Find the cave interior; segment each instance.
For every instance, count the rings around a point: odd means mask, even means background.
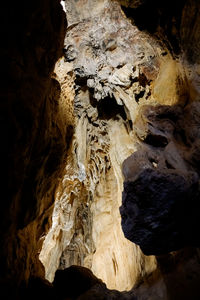
[[[1,207],[0,230],[1,243],[0,252],[0,282],[2,299],[34,299],[82,300],[86,299],[179,300],[200,300],[200,212],[199,208],[200,194],[200,0],[131,0],[25,0],[19,1],[6,1],[1,11],[1,53],[3,70],[1,83],[1,126],[3,179]]]

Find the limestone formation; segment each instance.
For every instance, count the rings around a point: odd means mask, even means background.
[[[86,299],[183,300],[200,298],[199,282],[200,276],[199,247],[199,221],[200,125],[200,6],[198,0],[169,1],[147,0],[69,0],[63,1],[51,0],[6,3],[2,18],[2,52],[3,77],[1,106],[3,111],[1,118],[9,129],[8,136],[3,129],[3,159],[8,156],[6,163],[8,170],[8,201],[2,201],[0,265],[0,280],[2,295],[5,289],[7,299]],[[8,137],[9,144],[8,152],[4,141]]]
[[[40,258],[46,269],[46,278],[52,281],[60,259],[60,268],[65,268],[75,264],[91,268],[96,276],[100,277],[110,288],[121,290],[130,290],[140,277],[151,273],[156,267],[155,257],[145,257],[137,246],[130,243],[123,236],[119,211],[121,203],[122,186],[123,182],[121,167],[122,163],[134,150],[134,142],[132,124],[136,115],[139,101],[145,101],[150,95],[150,80],[157,76],[159,62],[158,45],[149,36],[149,43],[145,34],[139,32],[124,16],[118,4],[107,1],[99,1],[98,14],[88,18],[89,11],[86,6],[81,13],[82,4],[71,1],[67,11],[69,26],[65,40],[65,60],[62,65],[72,64],[75,77],[75,86],[74,113],[77,120],[73,143],[69,155],[70,159],[66,165],[66,172],[58,191],[54,210],[52,227],[45,240]],[[155,68],[148,70],[148,62],[151,55],[155,61]],[[140,56],[142,51],[146,51],[145,57]],[[74,24],[78,18],[82,20],[78,24]],[[122,54],[126,50],[126,57]],[[78,34],[78,42],[75,41]]]

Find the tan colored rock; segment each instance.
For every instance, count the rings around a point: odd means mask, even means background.
[[[107,44],[108,54],[108,67],[101,67],[97,73],[93,73],[94,68],[92,64],[88,64],[89,56],[78,56],[73,64],[75,69],[77,64],[83,64],[83,68],[89,68],[84,72],[95,79],[88,78],[85,86],[80,82],[74,102],[76,119],[76,127],[72,145],[69,151],[65,174],[58,190],[53,214],[52,227],[45,240],[40,256],[46,270],[46,278],[52,281],[61,256],[61,268],[65,268],[73,264],[86,266],[92,269],[95,275],[103,280],[109,288],[121,290],[129,290],[142,275],[151,273],[156,267],[155,257],[145,257],[141,252],[138,247],[128,242],[124,237],[121,229],[119,209],[123,185],[123,179],[121,169],[122,162],[135,150],[134,135],[128,121],[124,120],[127,111],[129,120],[133,123],[137,113],[137,104],[134,100],[134,92],[138,94],[143,93],[143,97],[147,97],[150,90],[149,86],[144,88],[149,79],[142,75],[141,67],[137,64],[134,69],[126,57],[127,64],[115,69],[108,76],[113,64],[121,63],[122,46],[117,48],[116,57],[111,56],[115,45]],[[114,7],[108,0],[101,3],[101,10],[109,9],[105,19],[109,27],[108,34],[113,35],[112,21],[115,22],[115,15],[119,18],[121,27],[127,25],[132,31],[129,36],[133,39],[137,29],[124,19],[118,6]],[[82,52],[86,51],[84,39],[89,38],[86,30],[85,35],[79,35],[83,39]],[[88,20],[84,25],[88,31],[93,31],[92,27],[88,27],[87,22],[92,23],[93,19]],[[157,51],[151,48],[150,44],[146,43],[147,47],[147,53]],[[59,69],[59,74],[64,72],[66,63],[62,62],[63,70]],[[94,95],[89,90],[87,85],[95,88]],[[64,91],[63,75],[59,78]],[[94,62],[98,67],[100,57],[97,57]],[[123,44],[123,35],[119,36],[119,43]],[[109,15],[111,7],[114,9],[113,15]],[[110,110],[105,107],[110,100]],[[91,53],[92,48],[87,48],[87,54]],[[76,35],[74,29],[72,29],[72,36]],[[84,210],[86,215],[85,222],[83,218]],[[95,97],[92,104],[91,97]],[[107,33],[100,37],[105,38]],[[99,79],[104,81],[103,86]],[[68,37],[67,42],[72,38]]]
[[[84,266],[90,269],[107,284],[96,284],[83,289],[80,299],[146,299],[150,300],[171,299],[199,299],[199,251],[191,249],[169,254],[163,257],[145,256],[138,246],[128,241],[123,235],[119,210],[124,179],[121,171],[123,162],[134,152],[137,164],[125,168],[133,181],[139,175],[141,167],[145,169],[179,169],[186,179],[188,171],[195,170],[197,179],[196,190],[199,183],[199,98],[200,92],[199,45],[199,2],[194,0],[180,1],[144,1],[78,0],[66,1],[66,8],[69,24],[64,46],[64,57],[58,61],[52,75],[54,64],[62,54],[65,16],[58,0],[30,1],[24,3],[13,3],[11,8],[8,4],[3,19],[3,61],[2,108],[7,113],[6,101],[8,100],[9,148],[8,159],[9,186],[6,190],[8,201],[2,201],[1,236],[2,240],[1,255],[1,285],[14,293],[10,298],[15,299],[17,287],[25,280],[32,284],[32,276],[45,277],[52,282],[57,268],[64,269],[72,265]],[[153,112],[161,105],[173,110],[176,103],[184,113],[185,119],[179,119],[175,127],[169,115],[159,122],[145,116],[145,106]],[[41,286],[37,278],[25,298],[51,299],[69,297],[67,293],[62,295],[50,284],[44,282],[42,293],[38,293]],[[185,234],[190,227],[198,241],[198,226],[193,226],[184,222]],[[66,284],[66,291],[69,291],[69,282],[61,280],[58,285]],[[151,204],[146,211],[148,220],[152,208]],[[69,278],[71,269],[66,269],[62,274],[68,273]],[[137,154],[143,146],[144,150],[142,155]],[[152,246],[152,254],[159,253]],[[161,250],[170,252],[170,246]],[[72,289],[72,297],[78,294]],[[131,289],[134,285],[133,291],[118,292]],[[158,147],[165,148],[163,152],[154,146]],[[140,226],[145,227],[143,218]],[[196,217],[199,209],[194,209]],[[82,270],[77,267],[77,274]],[[148,159],[149,152],[153,155]],[[112,291],[107,288],[117,289]]]
[[[99,1],[96,7],[87,1],[86,5],[81,1],[68,2],[67,14],[71,26],[68,30],[65,41],[65,58],[69,63],[62,61],[57,67],[58,76],[63,88],[62,100],[72,84],[76,84],[76,93],[70,103],[74,103],[74,112],[70,113],[76,117],[74,123],[76,128],[66,164],[65,174],[56,193],[56,200],[53,215],[52,227],[45,240],[40,258],[46,268],[46,278],[52,281],[56,270],[60,263],[60,268],[65,268],[74,264],[88,267],[112,289],[129,290],[142,278],[156,270],[157,266],[155,257],[145,257],[137,246],[128,242],[123,236],[119,211],[123,186],[122,164],[126,158],[138,149],[139,142],[136,135],[145,136],[145,131],[137,126],[137,119],[143,105],[147,103],[155,105],[162,104],[167,105],[186,104],[188,96],[188,83],[186,78],[185,67],[180,59],[175,60],[165,45],[160,43],[149,34],[140,31],[126,19],[118,4],[111,1]],[[64,73],[68,73],[68,82],[65,78]],[[135,8],[142,3],[135,3]],[[67,68],[71,68],[70,74]]]

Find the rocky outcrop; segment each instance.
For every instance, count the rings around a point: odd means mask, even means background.
[[[179,249],[187,245],[199,246],[199,240],[197,231],[199,226],[198,221],[199,217],[198,210],[199,188],[199,124],[200,120],[199,113],[199,74],[197,70],[199,69],[199,55],[197,50],[199,46],[197,39],[198,32],[193,30],[194,38],[189,51],[187,41],[190,40],[187,29],[188,23],[188,10],[197,9],[195,17],[193,21],[196,27],[199,28],[199,6],[193,1],[186,1],[185,5],[182,9],[182,18],[181,15],[181,9],[177,10],[178,14],[174,20],[179,20],[174,25],[179,34],[175,34],[177,48],[171,40],[172,53],[176,53],[184,68],[186,77],[184,79],[188,86],[185,97],[179,93],[179,99],[177,98],[177,105],[169,106],[143,106],[133,125],[135,132],[140,144],[136,152],[125,161],[123,167],[125,179],[123,198],[123,203],[121,208],[122,222],[122,226],[126,237],[140,245],[145,254],[160,254]],[[172,30],[172,25],[168,24],[167,36]],[[167,19],[170,15],[168,10],[163,6]],[[193,69],[192,81],[189,73],[189,69]],[[160,29],[156,27],[155,32],[161,34]],[[185,99],[185,105],[180,105],[184,97]],[[177,79],[176,86],[179,90],[179,81]],[[167,40],[171,41],[169,35]]]
[[[134,125],[136,133],[143,142],[141,146],[133,155],[126,159],[123,165],[123,170],[125,178],[123,197],[123,203],[121,208],[122,222],[122,226],[126,237],[140,246],[144,253],[149,254],[161,254],[176,250],[186,246],[199,246],[200,242],[198,234],[199,222],[198,204],[200,195],[199,176],[200,141],[199,137],[200,111],[200,107],[199,102],[193,102],[184,109],[180,107],[158,106],[154,107],[150,106],[143,106],[141,113]]]

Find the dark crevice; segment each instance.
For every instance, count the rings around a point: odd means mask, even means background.
[[[151,91],[149,91],[146,96],[145,98],[148,99],[151,95]]]
[[[82,77],[77,75],[75,79],[75,85],[78,86],[82,86],[80,87],[87,86],[87,78],[86,77]]]
[[[101,121],[102,120],[116,119],[117,116],[120,116],[124,119],[122,120],[126,120],[126,113],[124,107],[125,106],[122,106],[118,105],[114,97],[106,97],[98,101],[93,97],[91,93],[90,94],[90,103],[92,106],[97,108],[98,113],[98,117]]]
[[[166,147],[166,146],[168,143],[168,141],[166,137],[161,135],[156,135],[148,134],[146,138],[145,137],[144,142],[152,146],[157,147]]]
[[[140,98],[142,98],[144,96],[145,92],[146,91],[140,91],[140,93],[139,94],[135,94],[135,98],[136,102],[139,102]]]
[[[161,31],[161,28],[164,28],[165,33],[166,37],[166,45],[168,49],[176,54],[180,53],[180,38],[179,36],[181,20],[182,10],[186,1],[187,0],[180,0],[175,1],[171,0],[167,1],[151,0],[144,0],[142,4],[138,5],[138,7],[134,8],[122,6],[122,9],[127,17],[131,20],[132,23],[136,25],[139,29],[143,31],[147,31],[152,34],[162,35],[162,40],[164,40],[163,31]],[[173,51],[171,48],[172,45]]]
[[[145,75],[146,74],[140,73],[142,74],[139,74],[138,80],[140,85],[143,87],[147,87],[145,86],[150,82]]]
[[[74,133],[74,127],[72,125],[68,125],[70,126],[67,126],[66,134],[66,138],[65,136],[67,145],[67,151],[69,149],[71,141],[72,141],[72,137]]]
[[[132,131],[133,129],[133,124],[132,120],[128,120],[129,125],[131,129]]]
[[[154,33],[157,27],[157,26],[159,19],[157,12],[154,10],[150,3],[146,3],[146,6],[145,4],[140,6],[137,8],[133,8],[122,6],[122,9],[127,17],[128,18],[134,23],[137,25],[140,30],[147,30],[151,33]]]

